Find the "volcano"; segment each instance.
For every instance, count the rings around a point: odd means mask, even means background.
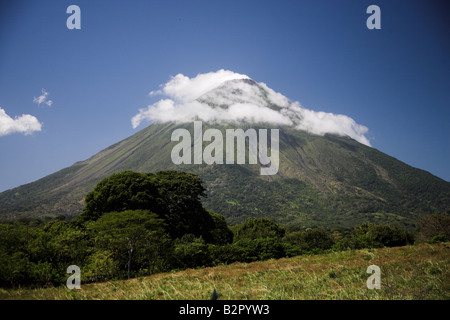
[[[153,123],[129,137],[103,150],[86,160],[77,162],[71,166],[31,183],[0,193],[0,218],[13,219],[24,217],[38,217],[63,215],[72,218],[81,213],[86,195],[98,182],[114,173],[129,170],[141,172],[154,172],[162,170],[180,170],[198,174],[204,182],[208,196],[202,200],[205,208],[224,215],[229,224],[241,223],[249,218],[265,217],[283,224],[300,224],[306,226],[351,227],[363,222],[390,223],[412,226],[419,215],[426,213],[450,213],[450,183],[420,169],[414,168],[372,147],[364,136],[366,128],[355,123],[350,117],[319,113],[305,109],[264,85],[246,77],[239,79],[227,80],[189,101],[176,102],[164,100],[140,112],[133,120],[136,125],[148,118],[153,119]],[[172,133],[179,128],[194,132],[194,121],[203,121],[203,130],[214,129],[225,135],[229,129],[279,130],[279,167],[275,175],[260,175],[261,165],[257,163],[209,164],[205,163],[175,164],[170,157],[177,142],[172,140]],[[323,120],[326,126],[316,125]],[[338,120],[345,125],[338,128]]]

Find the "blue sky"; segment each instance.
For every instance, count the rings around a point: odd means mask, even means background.
[[[0,135],[0,191],[31,182],[86,158],[145,127],[132,128],[131,119],[139,110],[157,101],[147,94],[180,73],[190,77],[223,69],[246,75],[310,109],[346,115],[369,128],[368,137],[372,146],[408,164],[428,171],[446,180],[450,180],[449,153],[450,87],[450,25],[448,21],[449,7],[438,1],[363,1],[267,1],[263,0],[189,1],[85,1],[81,0],[27,1],[6,0],[0,3],[0,107],[11,119],[25,114],[32,115],[42,124],[41,130],[28,134],[18,132]],[[373,3],[381,8],[381,30],[368,30],[366,8]],[[81,8],[81,30],[68,30],[66,9],[73,3]],[[42,95],[43,88],[48,94],[40,104],[34,99]]]

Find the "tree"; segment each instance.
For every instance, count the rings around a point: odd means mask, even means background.
[[[30,277],[29,275],[31,263],[28,254],[28,242],[32,240],[34,236],[34,231],[30,229],[30,228],[20,224],[0,223],[0,286],[16,286],[30,283]]]
[[[228,227],[224,216],[210,211],[209,212],[213,220],[213,227],[209,232],[211,240],[211,242],[215,244],[222,245],[228,244],[233,242],[233,233]]]
[[[98,183],[94,190],[87,194],[85,200],[85,207],[82,214],[76,219],[81,222],[90,221],[95,221],[103,214],[107,212],[120,212],[126,210],[136,210],[140,209],[155,212],[161,205],[161,196],[159,192],[155,175],[151,173],[141,173],[130,171],[123,172],[114,174],[109,177],[104,179]]]
[[[344,249],[349,248],[353,249],[372,248],[392,247],[397,246],[402,246],[414,243],[414,237],[408,232],[403,230],[396,226],[384,224],[385,225],[377,225],[370,223],[363,223],[360,225],[355,227],[349,236],[340,240],[336,245],[336,249]]]
[[[324,250],[330,249],[333,246],[334,242],[333,236],[323,228],[315,228],[311,229],[307,229],[306,231],[295,231],[290,233],[285,236],[284,241],[291,244],[298,246],[301,251]]]
[[[284,228],[281,227],[271,220],[264,218],[258,218],[254,219],[250,219],[246,220],[243,224],[239,225],[234,228],[234,241],[238,241],[243,239],[247,239],[270,238],[281,238],[284,236],[285,232]]]
[[[206,242],[212,242],[214,237],[210,232],[215,226],[213,218],[203,207],[200,198],[206,196],[201,179],[195,174],[171,170],[154,173],[140,173],[129,171],[114,174],[100,182],[93,191],[89,192],[85,199],[85,207],[82,214],[78,217],[76,223],[82,224],[88,221],[94,221],[100,218],[105,212],[120,212],[126,210],[148,210],[155,213],[165,221],[166,229],[172,238],[178,238],[188,233],[203,237]]]
[[[267,237],[263,238],[257,238],[253,239],[245,238],[239,240],[232,245],[238,250],[239,257],[239,261],[243,261],[248,262],[265,260],[273,258],[278,259],[284,257],[286,254],[283,246],[280,239],[275,237]]]
[[[116,256],[116,260],[126,260],[127,274],[128,278],[131,278],[132,265],[134,254],[150,242],[155,241],[163,234],[163,220],[159,219],[157,215],[148,211],[138,210],[125,210],[127,211],[106,213],[94,222],[88,223],[88,228],[96,233],[96,244],[101,248],[109,249],[114,252]]]
[[[428,241],[437,236],[441,236],[438,238],[450,240],[450,217],[445,215],[437,214],[426,214],[428,215],[423,215],[418,219],[417,224],[420,230],[418,237],[420,241]]]
[[[196,174],[172,170],[167,171],[160,171],[155,174],[158,182],[158,189],[161,195],[162,205],[157,212],[167,223],[169,233],[175,238],[191,233],[198,237],[202,237],[207,243],[214,241],[209,231],[214,228],[214,221],[210,214],[203,208],[200,197],[206,197],[205,189],[200,178]]]
[[[411,234],[407,232],[402,230],[398,227],[394,225],[390,225],[384,224],[386,225],[371,225],[369,232],[369,234],[374,240],[374,241],[382,244],[382,246],[391,247],[402,246],[413,243],[414,240]]]
[[[88,235],[85,229],[72,224],[66,221],[57,219],[49,222],[41,229],[37,231],[37,236],[30,245],[30,252],[34,260],[41,259],[52,263],[61,265],[61,270],[65,270],[69,264],[81,265],[84,259],[89,252],[91,245]]]
[[[192,268],[204,266],[208,266],[212,264],[212,257],[208,246],[205,242],[201,237],[197,238],[191,234],[185,234],[182,238],[174,240],[174,249],[173,256],[174,264],[176,268]]]

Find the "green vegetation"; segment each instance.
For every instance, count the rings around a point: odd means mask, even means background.
[[[141,270],[151,264],[158,263],[158,258],[162,253],[159,247],[160,243],[159,239],[164,236],[163,220],[158,218],[156,214],[146,211],[130,210],[119,212],[113,212],[105,213],[94,222],[88,224],[87,228],[91,230],[96,235],[94,239],[96,251],[96,255],[93,257],[94,261],[95,267],[106,270],[114,263],[127,266],[127,277],[131,279],[131,269],[137,269]],[[135,263],[139,263],[139,267],[132,267]],[[117,268],[110,268],[109,273]],[[99,254],[101,258],[99,262],[97,258]],[[106,267],[102,265],[106,263]]]
[[[105,281],[116,281],[193,268],[203,268],[240,263],[249,263],[300,256],[307,257],[314,255],[344,256],[361,249],[372,251],[379,248],[388,248],[411,245],[415,241],[413,233],[398,226],[385,224],[363,223],[352,228],[342,228],[336,229],[320,227],[310,228],[300,224],[283,226],[267,218],[252,218],[229,228],[223,216],[204,209],[200,199],[206,195],[201,179],[195,174],[172,170],[153,173],[140,173],[129,171],[114,174],[98,183],[94,189],[86,195],[84,212],[73,221],[67,221],[64,216],[44,221],[33,219],[5,220],[0,223],[0,287],[9,289],[50,287],[64,285],[68,276],[66,272],[68,266],[77,264],[81,269],[81,279],[84,284]],[[450,220],[447,216],[435,215],[423,215],[418,222],[420,229],[418,235],[422,242],[437,244],[448,241]],[[436,271],[440,276],[449,274],[440,261]],[[339,276],[333,268],[328,274],[333,280]]]
[[[443,215],[422,215],[418,221],[419,231],[418,237],[419,241],[437,242],[450,241],[450,217]]]
[[[129,171],[114,174],[100,182],[95,189],[87,194],[85,202],[86,204],[82,214],[75,219],[74,224],[82,224],[88,221],[95,221],[105,213],[110,212],[120,212],[126,210],[148,210],[157,214],[159,218],[164,220],[168,234],[173,238],[177,238],[189,233],[193,234],[198,237],[202,237],[210,243],[215,238],[212,232],[221,227],[226,227],[218,217],[213,218],[203,207],[199,198],[205,195],[205,190],[199,177],[195,174],[178,171],[161,171],[155,174],[151,173],[141,173]]]
[[[198,175],[204,183],[207,197],[200,198],[204,208],[223,216],[229,225],[241,224],[250,218],[266,218],[283,225],[299,225],[311,227],[340,228],[352,228],[365,222],[377,224],[394,224],[413,230],[417,218],[422,214],[450,214],[450,183],[421,170],[409,166],[377,150],[360,144],[352,139],[330,135],[318,136],[287,127],[280,127],[280,170],[276,176],[263,177],[259,173],[259,165],[174,165],[169,157],[176,142],[171,142],[171,133],[180,126],[192,131],[192,124],[160,124],[154,123],[130,137],[109,147],[90,158],[32,183],[0,193],[0,217],[11,219],[25,217],[36,218],[55,217],[62,214],[72,220],[84,210],[86,196],[102,179],[127,170],[144,173],[172,170],[180,170]],[[231,126],[217,126],[223,132]],[[250,125],[241,123],[240,128],[245,129]],[[205,122],[204,129],[210,128]],[[259,125],[251,125],[257,130]]]
[[[281,238],[285,235],[285,230],[274,222],[268,219],[262,218],[256,219],[250,219],[245,222],[244,223],[233,228],[234,235],[234,239],[237,241],[245,239],[271,238]]]
[[[0,299],[88,300],[171,300],[175,299],[208,300],[215,287],[221,300],[281,300],[310,300],[329,299],[348,300],[429,300],[450,300],[450,247],[448,243],[439,244],[424,244],[391,248],[354,250],[313,255],[307,255],[248,263],[236,263],[198,269],[188,269],[176,272],[163,273],[127,280],[114,280],[90,284],[81,282],[81,290],[69,290],[64,286],[34,289],[0,289]],[[369,275],[366,270],[372,263],[381,267],[381,290],[367,290],[366,282]]]
[[[87,281],[96,281],[110,279],[118,279],[191,266],[198,266],[212,263],[208,246],[202,255],[198,253],[205,245],[218,246],[232,242],[233,236],[222,216],[205,210],[199,200],[205,191],[197,175],[176,171],[162,171],[155,174],[146,174],[129,171],[114,174],[100,182],[86,197],[86,206],[82,214],[71,222],[65,221],[63,216],[45,223],[34,220],[24,219],[0,223],[0,236],[3,241],[0,245],[0,285],[12,287],[27,285],[38,286],[61,283],[65,276],[64,271],[68,266],[74,264],[82,267]]]

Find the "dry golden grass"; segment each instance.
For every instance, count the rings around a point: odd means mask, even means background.
[[[302,256],[250,263],[240,263],[200,269],[192,269],[171,273],[163,273],[141,278],[92,284],[82,284],[81,290],[70,290],[63,286],[54,288],[34,289],[0,290],[0,299],[79,299],[100,300],[183,299],[193,300],[209,298],[216,287],[220,299],[232,300],[251,299],[259,300],[284,299],[407,299],[450,299],[450,275],[449,271],[450,253],[450,243],[428,245],[424,244],[403,247],[339,252],[322,255]],[[365,282],[369,276],[366,272],[368,265],[377,264],[381,269],[381,290],[368,290]]]

